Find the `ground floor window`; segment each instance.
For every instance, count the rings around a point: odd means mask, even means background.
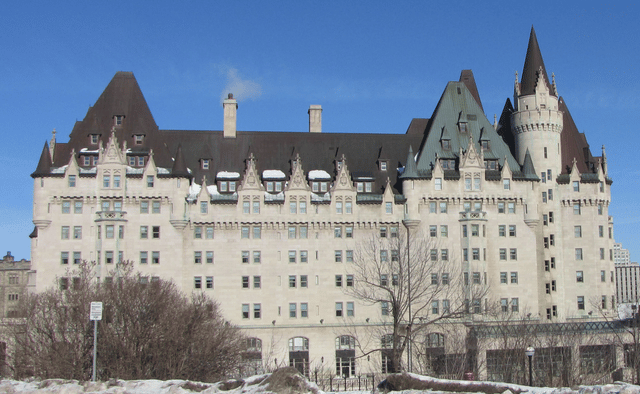
[[[258,338],[246,338],[245,350],[242,354],[242,376],[248,376],[260,374],[264,372],[262,361],[262,341]]]
[[[308,338],[300,337],[289,338],[289,366],[296,368],[303,376],[309,378],[309,342]]]
[[[615,363],[614,350],[611,345],[592,345],[590,346],[580,346],[580,361],[581,373],[586,374],[603,374],[611,372],[615,369]]]

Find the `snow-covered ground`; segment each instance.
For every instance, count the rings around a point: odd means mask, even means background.
[[[274,392],[301,393],[322,393],[314,383],[303,381],[302,386],[294,383],[292,387],[283,388],[281,383],[276,391],[272,391],[266,379],[269,375],[259,375],[246,379],[242,384],[236,385],[222,382],[216,383],[202,383],[179,380],[162,381],[156,380],[133,380],[129,381],[117,380],[106,382],[82,382],[58,379],[22,381],[8,380],[0,380],[0,393],[17,393],[82,394],[88,393],[99,394],[179,394],[196,393],[207,394],[214,393],[243,394],[258,394]],[[463,393],[491,392],[495,393],[512,394],[523,393],[544,394],[548,393],[559,394],[629,394],[640,393],[640,386],[624,383],[620,383],[597,386],[581,386],[574,388],[563,388],[531,387],[512,384],[489,382],[445,381],[424,376],[409,374],[411,378],[418,381],[436,384],[445,384],[450,387],[452,391],[428,390],[401,390],[403,394],[426,392],[432,394],[458,392]],[[353,391],[344,393],[352,394],[370,393],[370,391]]]

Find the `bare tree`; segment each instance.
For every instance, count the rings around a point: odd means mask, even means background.
[[[469,313],[481,313],[481,303],[487,291],[485,280],[480,276],[483,270],[471,268],[468,261],[464,262],[454,257],[450,250],[442,248],[418,231],[412,231],[409,238],[405,229],[396,228],[397,231],[377,234],[360,243],[357,247],[351,267],[354,277],[354,286],[345,288],[347,293],[366,303],[380,305],[382,315],[389,315],[391,333],[380,342],[380,347],[367,352],[382,351],[386,356],[388,365],[386,369],[390,372],[404,369],[402,360],[404,352],[410,349],[413,338],[419,333],[427,331],[433,324],[462,317]]]
[[[239,330],[223,319],[216,303],[201,293],[188,296],[180,292],[173,283],[161,280],[148,282],[146,277],[132,272],[130,263],[122,263],[116,272],[109,273],[116,278],[110,283],[97,283],[93,277],[94,263],[84,262],[68,272],[72,282],[67,288],[66,281],[59,278],[57,286],[42,293],[32,295],[23,302],[24,325],[17,326],[14,335],[16,345],[15,376],[20,377],[31,375],[46,378],[67,378],[85,380],[91,376],[91,355],[93,347],[93,328],[89,318],[89,306],[91,301],[103,301],[105,313],[98,327],[98,378],[105,379],[113,377],[127,379],[169,379],[173,378],[212,381],[234,375],[238,370],[244,342]]]

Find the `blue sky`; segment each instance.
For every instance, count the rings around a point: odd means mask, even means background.
[[[602,144],[606,145],[613,196],[609,214],[614,217],[615,238],[631,251],[632,260],[640,260],[638,237],[640,226],[640,166],[635,164],[640,137],[635,115],[640,111],[639,49],[637,43],[639,6],[631,2],[603,5],[599,2],[528,2],[528,6],[505,2],[471,2],[383,1],[299,1],[247,2],[234,1],[144,2],[138,1],[80,2],[20,1],[0,4],[0,46],[3,55],[0,64],[0,152],[1,178],[5,186],[0,211],[4,220],[0,230],[3,247],[18,258],[29,258],[32,223],[32,178],[42,147],[55,127],[59,141],[66,142],[75,121],[81,120],[117,71],[133,71],[160,129],[222,129],[221,97],[232,90],[239,101],[238,130],[306,131],[308,124],[307,110],[310,104],[323,105],[323,131],[404,133],[413,117],[430,117],[448,80],[457,80],[462,69],[472,68],[488,119],[500,113],[506,99],[512,96],[515,70],[521,73],[531,25],[535,27],[547,70],[555,73],[559,94],[563,96],[580,131],[585,132],[593,154],[599,156]]]

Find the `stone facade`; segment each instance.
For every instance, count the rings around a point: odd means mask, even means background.
[[[463,71],[459,82],[449,82],[431,119],[413,119],[406,134],[338,134],[322,132],[321,107],[313,104],[309,110],[310,133],[245,132],[236,130],[238,104],[231,94],[224,102],[224,128],[218,131],[170,131],[157,128],[132,73],[118,73],[82,122],[77,122],[67,144],[52,139],[44,148],[34,177],[34,235],[31,246],[37,289],[69,285],[68,268],[84,259],[98,262],[97,281],[112,280],[118,261],[129,259],[150,282],[156,278],[171,279],[186,292],[205,292],[218,301],[226,318],[245,329],[250,337],[247,361],[258,370],[267,366],[292,364],[306,370],[329,369],[342,376],[385,370],[385,359],[378,354],[352,359],[381,346],[380,337],[391,320],[382,303],[365,303],[353,297],[348,288],[353,285],[351,261],[367,239],[405,235],[405,225],[415,226],[413,233],[465,275],[465,285],[484,285],[489,291],[482,299],[466,299],[472,306],[460,323],[495,323],[501,319],[489,311],[538,323],[565,323],[615,315],[612,219],[608,214],[611,192],[604,150],[601,157],[592,157],[583,135],[579,133],[554,82],[549,81],[533,30],[521,82],[516,78],[513,107],[508,99],[499,122],[492,124],[486,118],[470,70]],[[448,353],[460,353],[450,334],[441,346]],[[417,341],[422,343],[444,329],[437,325]],[[425,318],[440,309],[426,308]],[[358,347],[352,341],[358,331]]]

